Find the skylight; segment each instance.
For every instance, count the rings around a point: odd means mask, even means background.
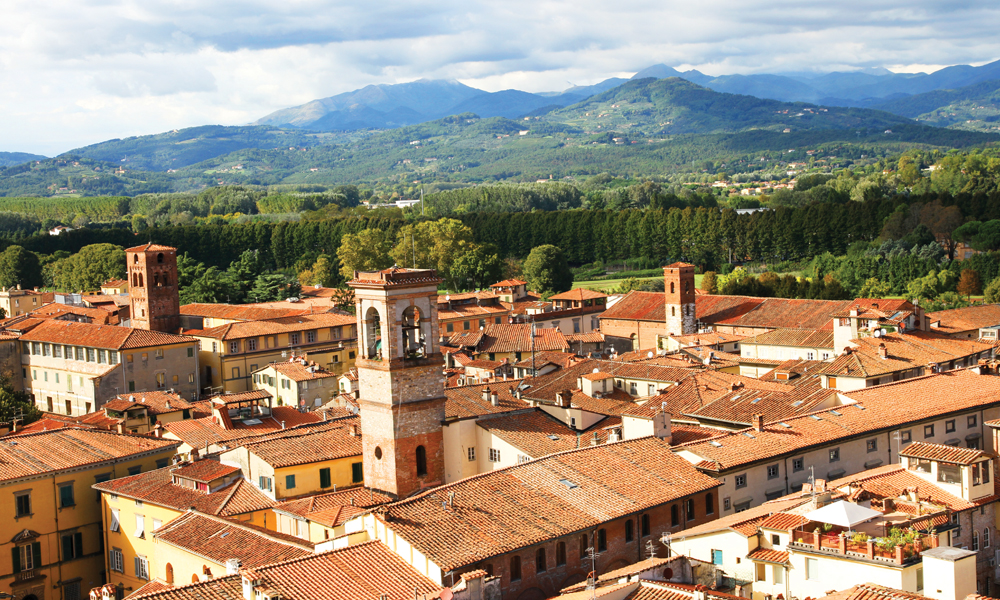
[[[559,482],[564,485],[569,489],[575,489],[579,487],[579,485],[567,479],[560,479]]]
[[[550,434],[546,436],[549,439],[555,441],[559,440],[559,437],[553,434]]]
[[[805,401],[801,400],[799,400],[792,403],[792,406],[796,407],[801,405]]]
[[[811,418],[818,421],[819,420],[823,420],[817,415],[810,415]]]
[[[830,414],[837,416],[842,416],[842,413],[839,412],[835,410],[829,410]]]
[[[756,404],[762,400],[762,399],[763,398],[759,397],[750,402],[753,404]]]
[[[722,444],[717,441],[711,441],[710,444],[715,447],[722,447]]]
[[[780,425],[786,428],[790,428],[793,427],[789,424],[784,422],[780,422]]]
[[[749,438],[754,439],[755,439],[755,436],[748,432],[744,432],[744,435]]]

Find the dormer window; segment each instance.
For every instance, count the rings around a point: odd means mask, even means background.
[[[972,473],[973,485],[981,485],[990,483],[990,476],[991,466],[990,461],[985,461],[983,462],[972,464]]]
[[[931,473],[931,461],[922,459],[910,459],[910,465],[911,469],[917,472],[926,473]]]
[[[939,482],[951,484],[961,484],[962,480],[961,467],[957,465],[942,463],[938,463],[938,468],[937,481]]]

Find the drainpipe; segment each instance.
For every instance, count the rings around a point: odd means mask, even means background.
[[[63,560],[62,551],[62,539],[60,534],[59,519],[59,496],[55,478],[55,473],[51,477],[54,496],[54,517],[57,542],[57,556],[58,584],[61,588],[63,580],[62,565]]]

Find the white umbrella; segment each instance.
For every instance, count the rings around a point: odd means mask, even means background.
[[[830,504],[806,514],[803,517],[816,522],[827,523],[843,527],[850,528],[857,524],[883,515],[880,512],[857,504],[841,500]]]

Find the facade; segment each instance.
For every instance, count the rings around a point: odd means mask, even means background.
[[[162,430],[162,425],[196,417],[196,406],[177,394],[166,392],[147,392],[136,395],[120,395],[105,403],[100,411],[79,418],[78,422],[84,425],[117,431],[121,433],[144,434]]]
[[[266,390],[275,400],[278,406],[307,406],[311,409],[325,404],[339,394],[337,373],[331,372],[312,362],[292,357],[289,361],[272,363],[251,373],[254,389]]]
[[[129,282],[131,325],[139,329],[175,333],[180,332],[180,315],[176,248],[148,243],[146,245],[126,249],[127,275]]]
[[[153,469],[169,460],[177,446],[174,442],[85,429],[66,428],[57,430],[20,435],[0,444],[0,462],[4,467],[0,480],[0,514],[6,525],[0,543],[0,592],[19,600],[30,598],[41,600],[79,600],[90,588],[104,584],[106,579],[101,505],[99,495],[89,488],[94,483]]]
[[[695,267],[691,264],[678,262],[664,267],[666,332],[669,335],[689,335],[697,332],[695,302],[696,292],[694,273]]]
[[[346,523],[369,509],[391,502],[394,498],[367,488],[359,486],[338,491],[312,495],[301,499],[287,500],[275,506],[274,511],[277,517],[277,531],[316,544],[343,537],[347,534]]]
[[[273,501],[247,482],[239,469],[209,459],[158,468],[153,471],[133,474],[94,485],[101,499],[107,582],[137,590],[148,582],[158,578],[164,582],[172,578],[166,562],[158,562],[154,532],[193,509],[204,514],[237,519],[257,526],[274,528]]]
[[[25,389],[41,410],[79,416],[93,412],[109,400],[121,394],[170,391],[192,400],[197,398],[199,386],[197,341],[192,338],[155,331],[63,321],[40,321],[20,337],[22,373]]]
[[[527,307],[524,314],[518,315],[513,322],[525,323],[532,322],[536,327],[560,329],[566,336],[589,334],[600,329],[600,316],[606,308],[608,295],[598,291],[581,288],[577,288],[557,295],[551,296],[547,302],[540,302],[538,308]]]
[[[492,292],[470,292],[459,294],[448,294],[438,298],[438,312],[440,327],[442,331],[448,334],[459,332],[477,330],[489,324],[500,324],[508,322],[510,315],[510,308],[501,303],[499,297]]]
[[[43,306],[44,305],[53,301],[54,294],[22,289],[20,285],[13,288],[6,288],[0,289],[0,306],[3,310],[5,317],[9,318],[24,315]]]
[[[774,331],[742,339],[740,351],[740,374],[755,377],[762,376],[775,368],[775,364],[790,360],[825,361],[834,356],[834,335],[830,330],[779,329]]]
[[[361,355],[356,362],[360,386],[361,427],[363,431],[364,481],[366,486],[396,497],[405,497],[424,488],[444,483],[444,445],[441,425],[445,416],[443,361],[438,344],[440,333],[437,318],[437,286],[441,281],[433,270],[393,269],[375,272],[356,272],[349,285],[354,289]]]
[[[357,350],[354,317],[331,313],[320,313],[274,318],[266,320],[234,322],[207,329],[185,332],[199,340],[202,371],[203,390],[212,393],[238,393],[254,389],[251,374],[270,363],[287,361],[290,355],[309,360],[339,375],[353,367]]]

